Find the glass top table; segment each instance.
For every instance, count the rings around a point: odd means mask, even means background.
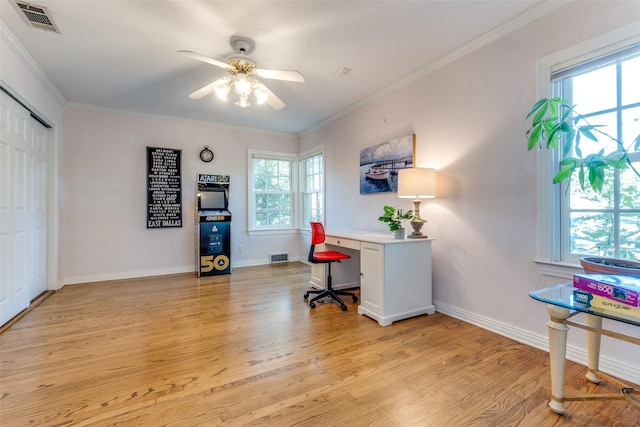
[[[631,324],[636,326],[640,326],[640,318],[635,317],[616,312],[594,307],[575,300],[573,291],[577,289],[570,283],[566,283],[532,291],[529,294],[532,298],[539,301],[576,311]]]
[[[532,291],[528,294],[533,299],[547,304],[547,311],[549,315],[548,327],[551,382],[551,398],[548,405],[555,412],[563,415],[566,411],[565,402],[591,400],[616,400],[627,399],[633,403],[640,404],[640,391],[635,388],[599,371],[600,337],[604,335],[631,343],[640,345],[640,339],[602,328],[602,322],[604,318],[622,322],[636,326],[640,326],[640,319],[620,313],[591,306],[575,300],[573,283],[566,283]],[[588,367],[586,378],[593,383],[599,383],[604,379],[620,387],[620,393],[590,395],[586,394],[564,395],[564,376],[568,326],[576,327],[587,331],[587,349]],[[569,318],[581,313],[586,314],[586,323],[575,321]]]

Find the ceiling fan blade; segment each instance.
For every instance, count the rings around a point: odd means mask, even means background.
[[[280,99],[262,83],[256,80],[254,83],[259,89],[259,90],[264,92],[268,95],[266,101],[269,106],[275,110],[280,110],[285,107],[285,103]]]
[[[263,78],[278,80],[297,82],[305,82],[304,78],[298,71],[283,70],[257,69],[255,71],[257,75]]]
[[[204,97],[214,92],[216,88],[226,85],[228,81],[228,77],[223,77],[195,91],[189,95],[189,98],[194,99],[199,99]]]
[[[207,63],[226,69],[231,68],[231,66],[224,62],[211,58],[205,56],[195,52],[187,50],[179,50],[178,53],[182,54],[191,58]]]

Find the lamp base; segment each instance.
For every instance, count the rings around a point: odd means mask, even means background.
[[[422,234],[421,229],[424,223],[423,221],[417,221],[412,220],[410,223],[413,229],[413,232],[406,237],[414,239],[424,238],[427,238],[427,236]],[[419,209],[417,209],[417,210],[419,214]],[[419,201],[418,203],[417,207],[418,205],[419,207]]]

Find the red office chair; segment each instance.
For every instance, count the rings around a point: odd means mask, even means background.
[[[332,289],[331,263],[335,262],[339,262],[344,259],[349,259],[350,255],[335,251],[329,251],[315,252],[315,245],[324,243],[325,239],[325,231],[321,222],[310,222],[312,235],[311,236],[311,244],[308,261],[312,263],[324,263],[328,264],[328,275],[325,289],[319,290],[310,290],[305,293],[304,298],[306,301],[310,294],[318,294],[314,298],[309,301],[310,308],[315,308],[315,301],[323,298],[329,296],[340,304],[341,310],[346,311],[347,307],[338,295],[344,295],[352,297],[353,302],[357,302],[358,298],[354,293]]]

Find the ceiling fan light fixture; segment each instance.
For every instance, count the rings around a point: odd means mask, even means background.
[[[243,95],[245,96],[240,96],[239,100],[236,103],[236,105],[242,108],[247,108],[251,106],[251,104],[248,100],[248,95]]]
[[[265,92],[258,89],[254,89],[254,95],[256,99],[256,104],[260,105],[264,104],[267,100],[269,95]]]
[[[215,91],[217,97],[221,100],[226,102],[228,99],[228,95],[230,91],[229,92],[228,88],[217,88]]]
[[[258,68],[256,61],[247,55],[252,52],[255,45],[252,39],[239,36],[232,36],[230,41],[235,53],[226,57],[225,62],[188,50],[181,50],[177,52],[196,60],[207,63],[226,70],[229,75],[221,78],[189,94],[190,99],[200,99],[210,94],[214,94],[223,101],[228,102],[228,96],[233,90],[240,99],[234,103],[238,106],[244,108],[250,107],[249,98],[253,95],[256,104],[261,105],[266,103],[274,110],[282,110],[285,106],[284,102],[255,77],[284,81],[297,82],[304,82],[304,78],[298,71],[267,69]]]
[[[216,96],[220,99],[226,102],[227,100],[228,95],[230,92],[231,87],[230,86],[230,82],[226,82],[226,84],[219,86],[214,89]]]
[[[241,97],[247,97],[251,92],[251,83],[246,77],[246,75],[239,73],[236,77],[234,84],[234,88],[237,94]]]

